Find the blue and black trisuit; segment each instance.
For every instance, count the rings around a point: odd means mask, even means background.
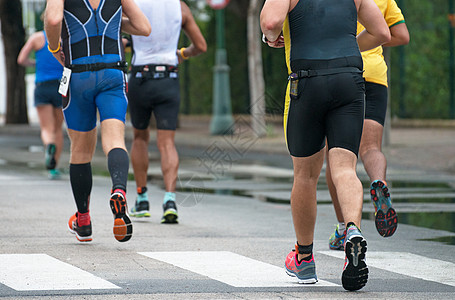
[[[63,107],[66,122],[69,129],[86,132],[96,128],[96,110],[98,109],[101,121],[113,118],[124,122],[127,108],[126,83],[124,72],[125,65],[122,41],[120,31],[122,16],[121,0],[101,0],[97,10],[93,9],[88,0],[65,0],[64,7],[64,21],[62,27],[62,46],[65,56],[65,67],[72,69],[68,98],[64,99]]]
[[[126,82],[124,71],[125,67],[123,48],[121,37],[122,8],[121,0],[101,0],[97,9],[93,8],[88,0],[64,0],[64,17],[62,27],[62,46],[65,57],[65,67],[72,70],[68,95],[63,101],[63,111],[68,129],[81,132],[87,132],[93,130],[96,126],[98,109],[101,122],[108,119],[117,119],[124,123],[127,109]],[[90,162],[83,164],[70,164],[70,179],[79,214],[87,213],[89,208],[89,200],[92,184],[92,176]],[[126,187],[129,164],[128,152],[121,148],[114,148],[107,154],[109,170],[113,185],[112,190],[120,189],[126,192]]]

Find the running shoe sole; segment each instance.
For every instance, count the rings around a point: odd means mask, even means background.
[[[365,262],[365,254],[367,250],[367,244],[365,239],[361,236],[355,236],[346,241],[345,248],[345,252],[347,260],[347,265],[346,265],[342,274],[342,284],[344,289],[351,291],[359,290],[367,283],[369,271]]]
[[[127,209],[126,205],[126,201],[120,193],[115,193],[111,195],[110,204],[111,209],[114,216],[114,224],[113,229],[114,237],[120,242],[125,242],[131,239],[133,230],[132,226],[131,221],[126,213]]]
[[[178,215],[176,210],[172,209],[169,209],[165,211],[161,220],[161,223],[166,224],[177,224],[178,222]]]
[[[316,278],[302,279],[298,278],[297,275],[294,273],[290,271],[286,268],[285,267],[286,274],[292,277],[293,277],[297,278],[299,284],[313,284],[317,283],[318,280]]]
[[[139,211],[135,212],[131,212],[130,215],[132,217],[140,218],[143,217],[149,217],[152,215],[148,212],[150,211]]]
[[[387,188],[382,181],[373,181],[370,191],[371,197],[376,210],[375,217],[375,222],[376,228],[379,234],[384,237],[388,237],[392,236],[395,232],[397,228],[398,222],[397,214],[393,207],[390,199],[390,195]]]

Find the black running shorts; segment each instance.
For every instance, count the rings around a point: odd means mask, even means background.
[[[297,157],[308,157],[320,151],[325,145],[326,137],[329,149],[336,147],[347,149],[358,155],[358,151],[362,133],[364,117],[364,97],[365,89],[364,80],[361,73],[341,73],[331,75],[300,78],[298,85],[298,97],[290,100],[286,121],[285,119],[287,145],[291,155]]]
[[[179,82],[178,78],[147,79],[141,78],[136,78],[133,72],[129,80],[128,88],[129,110],[132,124],[134,128],[142,130],[148,128],[152,112],[153,112],[156,120],[157,129],[168,130],[175,130],[177,126],[177,120],[179,111],[180,99],[180,95]]]
[[[365,119],[375,120],[383,126],[384,126],[387,107],[387,97],[388,99],[387,87],[383,85],[370,82],[366,82],[365,85],[366,90],[365,105]]]
[[[43,105],[51,105],[55,108],[62,108],[62,95],[58,91],[60,83],[59,79],[56,80],[53,80],[36,83],[34,93],[34,103],[35,107]]]

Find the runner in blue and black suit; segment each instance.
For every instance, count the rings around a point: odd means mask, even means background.
[[[63,110],[71,142],[70,179],[77,210],[68,223],[70,231],[82,242],[91,241],[91,222],[89,212],[90,196],[92,184],[91,160],[95,149],[97,137],[96,130],[98,112],[100,117],[102,146],[108,161],[108,167],[112,180],[110,204],[114,217],[114,237],[121,242],[128,241],[132,234],[132,225],[127,213],[126,200],[125,196],[129,162],[124,140],[124,125],[127,106],[125,73],[124,75],[125,64],[120,34],[121,30],[130,34],[149,35],[151,31],[150,24],[133,0],[48,0],[45,16],[45,29],[49,43],[49,49],[66,68],[71,70],[68,93],[63,102]]]

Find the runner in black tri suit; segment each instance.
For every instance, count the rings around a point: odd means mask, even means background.
[[[63,103],[64,114],[71,143],[70,180],[78,211],[70,218],[68,225],[71,232],[82,242],[91,241],[91,222],[89,212],[90,197],[92,185],[91,162],[97,139],[96,129],[98,112],[100,117],[102,146],[108,161],[108,167],[112,180],[110,204],[114,217],[114,237],[121,242],[128,241],[132,234],[132,225],[128,216],[125,196],[129,162],[124,140],[124,125],[127,106],[126,91],[126,83],[124,71],[125,65],[120,29],[130,34],[149,35],[151,31],[150,24],[133,0],[48,0],[45,15],[45,28],[49,43],[49,49],[62,64],[73,73],[63,78],[62,83],[69,82],[69,89]]]
[[[367,50],[389,41],[390,33],[382,15],[373,0],[267,0],[261,14],[261,28],[269,45],[276,46],[284,41],[289,72],[289,82],[286,95],[284,122],[287,145],[294,163],[294,183],[291,196],[292,215],[297,239],[295,250],[287,256],[285,263],[287,273],[298,278],[301,283],[313,283],[317,281],[314,258],[312,253],[316,215],[316,192],[318,178],[323,164],[325,140],[327,140],[333,180],[337,189],[345,221],[347,225],[346,250],[346,262],[342,277],[343,287],[348,290],[357,290],[365,286],[368,276],[368,270],[365,262],[366,242],[359,229],[360,225],[363,196],[363,190],[355,169],[362,130],[364,110],[364,81],[362,77],[362,58],[359,50]],[[356,39],[357,16],[366,29]]]

